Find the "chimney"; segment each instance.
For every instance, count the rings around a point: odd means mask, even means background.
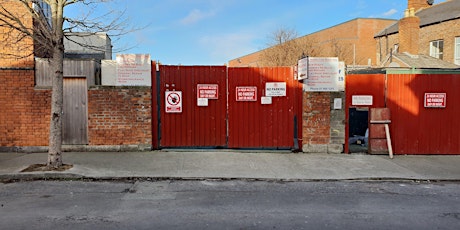
[[[405,16],[399,22],[399,53],[407,52],[411,54],[415,55],[419,54],[419,48],[420,26],[420,19],[415,14],[415,8],[410,8],[405,11]],[[421,2],[416,0],[409,0],[409,3],[414,2]]]
[[[427,8],[431,6],[428,2],[427,0],[408,0],[408,9],[410,9],[414,8],[415,12],[419,11],[420,9]]]

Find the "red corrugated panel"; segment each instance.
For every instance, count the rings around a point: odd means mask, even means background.
[[[349,127],[348,123],[349,119],[349,109],[352,108],[362,107],[375,108],[381,108],[385,107],[385,74],[358,74],[354,75],[346,75],[346,107],[345,105],[346,112],[346,123],[347,121],[346,130],[346,139],[348,142],[349,136]],[[352,105],[352,97],[355,95],[373,95],[373,105],[369,106],[358,106]],[[348,143],[345,146],[345,152],[348,153]]]
[[[294,147],[294,117],[297,116],[297,136],[300,137],[301,129],[301,105],[302,91],[301,84],[297,81],[293,79],[293,70],[289,67],[281,67],[271,68],[268,67],[264,68],[229,68],[228,71],[228,121],[229,125],[228,138],[228,148],[265,148],[290,149]],[[261,97],[265,95],[265,86],[267,82],[286,82],[286,96],[282,97],[272,97],[272,104],[261,104]],[[237,101],[237,87],[257,87],[257,101]]]
[[[161,147],[221,147],[226,146],[226,106],[227,102],[226,93],[226,66],[161,66],[160,68],[160,93],[159,98],[161,105],[161,120],[160,127],[161,131],[160,144]],[[197,106],[197,84],[218,84],[218,99],[209,99],[209,106]],[[165,91],[182,91],[182,113],[166,113]]]
[[[458,116],[460,113],[460,78],[458,75],[446,74],[424,74],[420,75],[404,74],[397,74],[393,75],[388,75],[388,106],[391,110],[392,122],[390,126],[395,153],[400,154],[460,154],[460,132],[457,131],[460,126],[460,120]],[[424,108],[424,97],[425,93],[446,93],[446,108]]]

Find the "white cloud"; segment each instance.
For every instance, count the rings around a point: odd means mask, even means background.
[[[398,12],[396,9],[392,9],[388,11],[384,13],[383,12],[383,16],[387,17],[392,16]]]
[[[196,23],[206,18],[213,17],[215,14],[216,13],[212,11],[208,12],[202,12],[201,10],[197,9],[193,9],[186,17],[180,20],[181,24],[186,25],[188,25]]]

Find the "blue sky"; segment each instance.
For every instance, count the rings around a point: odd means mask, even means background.
[[[357,18],[381,18],[400,19],[407,6],[407,0],[115,0],[101,10],[113,9],[126,10],[125,15],[131,25],[146,28],[131,33],[119,38],[113,38],[114,51],[131,47],[121,53],[149,53],[153,60],[159,60],[162,64],[203,65],[222,65],[235,58],[258,51],[267,47],[269,34],[279,28],[288,28],[297,31],[298,35],[302,36]],[[65,15],[75,16],[83,11],[71,8]],[[445,0],[436,0],[436,4]]]

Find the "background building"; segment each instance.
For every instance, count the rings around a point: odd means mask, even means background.
[[[460,65],[460,1],[456,0],[450,0],[439,4],[433,5],[424,0],[409,0],[407,9],[404,18],[379,32],[375,36],[378,64],[382,66],[403,67],[445,68],[459,68],[453,64]]]
[[[389,19],[363,18],[357,18],[329,28],[295,39],[298,41],[305,41],[311,48],[312,56],[326,57],[331,56],[339,57],[340,61],[345,61],[346,65],[363,66],[372,66],[376,65],[375,44],[374,35],[398,21]],[[263,50],[257,52],[233,59],[228,62],[230,67],[263,66],[262,53],[265,51]]]
[[[87,58],[99,60],[112,60],[112,46],[110,37],[105,33],[72,33],[70,34],[66,34],[64,41],[65,51],[65,58],[87,59]]]

